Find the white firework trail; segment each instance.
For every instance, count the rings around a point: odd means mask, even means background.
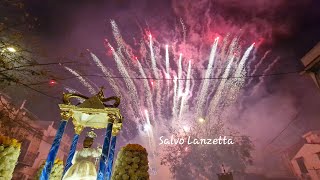
[[[165,57],[165,64],[166,68],[165,77],[166,79],[170,79],[171,78],[170,73],[170,68],[169,53],[169,48],[167,44],[165,47],[166,54]],[[167,92],[169,95],[170,89],[170,80],[166,80],[167,88]],[[169,99],[169,96],[168,97]]]
[[[275,65],[280,59],[280,57],[276,57],[278,58],[275,58],[271,64],[269,64],[267,68],[263,71],[262,75],[264,75],[268,73]],[[258,89],[264,82],[263,76],[261,76],[259,77],[259,81],[252,89],[252,93],[250,94],[256,94],[258,91]]]
[[[165,55],[166,62],[165,60],[166,68],[166,74],[167,74],[166,78],[170,79],[170,71],[169,67],[170,69],[169,55],[168,45],[165,46],[166,52],[166,57]]]
[[[77,77],[77,78],[81,83],[82,84],[86,87],[88,88],[89,92],[93,95],[97,94],[96,93],[96,92],[92,86],[78,73],[74,70],[68,67],[64,66],[64,68],[70,72],[72,74]]]
[[[121,35],[117,25],[115,21],[113,20],[110,21],[111,25],[113,34],[118,46],[118,48],[121,52],[122,49],[125,49],[124,41]]]
[[[82,94],[80,92],[74,89],[69,87],[65,87],[65,90],[69,93],[78,94]],[[85,102],[84,101],[84,99],[77,97],[75,98],[81,103]]]
[[[149,38],[149,44],[150,52],[152,67],[155,78],[157,79],[159,78],[158,74],[158,70],[157,68],[155,56],[154,52],[153,47],[152,35],[150,33]]]
[[[153,157],[156,151],[156,148],[154,140],[154,135],[153,128],[150,122],[149,115],[149,114],[148,110],[145,110],[145,118],[147,122],[146,121],[147,129],[146,129],[148,136],[149,146],[151,150]],[[153,164],[152,162],[153,166],[155,166],[154,162]]]
[[[210,118],[214,116],[213,115],[220,100],[227,81],[231,71],[232,64],[234,60],[235,56],[233,55],[231,55],[231,57],[225,70],[222,76],[222,80],[221,80],[219,85],[214,96],[209,105],[209,108],[208,113]]]
[[[182,54],[181,52],[179,57],[178,64],[178,92],[177,96],[178,94],[178,100],[181,95],[183,90],[183,81],[181,80],[182,78],[182,72],[183,74],[182,65]]]
[[[133,105],[136,111],[136,113],[139,113],[141,111],[137,108],[140,107],[139,99],[138,98],[138,94],[135,85],[132,80],[128,72],[122,62],[120,58],[116,52],[115,51],[113,47],[108,43],[108,45],[111,49],[113,53],[113,56],[116,62],[118,68],[120,72],[120,73],[124,78],[125,83],[129,91],[129,93],[133,102],[132,106]]]
[[[266,51],[264,55],[258,63],[254,66],[254,70],[252,71],[251,75],[255,75],[255,73],[256,73],[258,69],[262,64],[266,58],[271,52],[271,50],[267,50],[269,51]],[[249,85],[252,81],[253,79],[252,78],[250,79],[249,80],[247,84]]]
[[[186,32],[186,28],[182,18],[180,18],[180,22],[182,26],[183,36],[183,43],[186,43],[186,35],[187,37]]]
[[[153,129],[151,128],[153,128],[150,121],[149,114],[148,110],[145,110],[144,113],[145,113],[145,117],[147,122],[146,123],[148,126],[148,132],[150,132],[149,137],[150,135],[150,139],[151,137],[153,142]]]
[[[191,61],[189,61],[188,69],[187,74],[186,84],[184,93],[182,93],[181,103],[180,107],[179,120],[181,120],[182,115],[184,111],[184,107],[186,106],[187,102],[187,100],[190,98],[189,93],[190,95],[191,79]]]
[[[216,38],[212,47],[211,53],[210,54],[209,61],[206,72],[205,73],[205,79],[202,84],[200,92],[198,96],[198,100],[196,108],[197,113],[198,117],[200,115],[202,115],[202,108],[206,98],[207,92],[208,94],[208,90],[210,83],[209,77],[210,78],[213,71],[213,67],[214,61],[216,54],[218,43],[219,38]]]
[[[244,68],[245,65],[251,52],[254,47],[255,43],[253,43],[245,52],[241,59],[235,72],[235,76],[238,77],[242,76],[241,75],[245,76],[246,74],[246,72]]]
[[[173,100],[173,109],[172,107],[173,116],[174,120],[177,116],[178,109],[177,106],[177,76],[174,76],[174,80],[173,81],[174,85]]]
[[[223,56],[225,56],[227,60],[234,59],[233,61],[235,61],[237,60],[236,55],[237,50],[238,52],[238,45],[239,37],[234,37],[236,38],[233,38],[228,48],[224,48],[226,49],[226,52],[224,52],[222,51]],[[231,95],[232,93],[232,90],[228,90],[233,88],[234,88],[234,86],[233,81],[226,81],[224,86],[228,88],[228,89],[223,88],[227,91],[225,92],[229,91],[227,90],[231,91]],[[214,99],[215,97],[215,90],[217,89],[212,88],[212,91],[210,93],[210,97],[211,95]],[[224,102],[224,104],[227,104],[229,101],[229,95]],[[224,43],[227,44],[227,43],[224,39]],[[232,69],[230,69],[230,73],[231,73]],[[222,68],[221,70],[223,70]]]
[[[254,47],[255,43],[253,43],[245,52],[242,57],[235,71],[235,79],[233,79],[231,87],[230,86],[229,97],[231,102],[235,101],[239,93],[239,91],[243,86],[245,81],[245,77],[247,73],[246,68],[245,70],[245,65],[251,52]]]
[[[149,34],[149,44],[151,60],[152,68],[155,78],[155,79],[159,79],[159,77],[157,65],[155,56],[153,46],[152,36],[153,35]],[[160,92],[161,94],[160,89],[160,81],[158,81],[155,86],[156,90],[156,98],[155,96],[156,102],[156,109],[159,111],[157,112],[161,112],[161,101],[160,101],[161,99]]]
[[[114,92],[117,96],[121,97],[121,93],[117,85],[116,84],[115,80],[110,77],[113,77],[112,73],[109,71],[107,69],[102,63],[96,55],[92,53],[90,53],[93,60],[96,64],[101,70],[106,77],[107,80]]]
[[[65,87],[65,91],[66,89],[69,93],[80,94],[80,92],[74,89],[69,87]]]
[[[152,99],[152,95],[148,80],[147,81],[147,77],[142,67],[141,63],[137,60],[139,71],[143,79],[143,84],[146,95],[146,96],[145,100],[147,105],[150,109],[152,117],[152,120],[154,120],[154,111]]]
[[[111,25],[113,32],[114,37],[117,42],[118,42],[118,46],[120,46],[121,48],[122,44],[122,40],[121,35],[117,26],[116,22],[114,20],[110,20]]]

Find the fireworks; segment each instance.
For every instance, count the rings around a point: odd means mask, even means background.
[[[84,77],[83,77],[74,70],[70,68],[65,66],[65,69],[69,71],[71,73],[78,78],[78,79],[83,85],[89,89],[89,91],[92,95],[96,94],[96,92],[92,86],[91,87],[90,83],[87,82]]]
[[[197,106],[196,107],[198,117],[200,115],[202,115],[202,109],[207,95],[210,82],[209,78],[210,78],[213,71],[213,66],[215,58],[217,48],[218,44],[218,39],[220,38],[216,38],[211,51],[209,61],[206,72],[205,73],[204,82],[202,83],[202,87],[198,96]]]
[[[174,128],[181,128],[182,131],[186,132],[190,131],[192,123],[210,123],[215,116],[217,116],[219,105],[237,97],[241,88],[244,86],[245,78],[227,78],[246,76],[248,70],[246,67],[255,49],[254,43],[245,50],[239,43],[239,37],[235,35],[230,43],[231,36],[225,38],[216,36],[212,43],[210,55],[203,59],[193,59],[187,54],[193,54],[185,49],[178,48],[179,43],[173,41],[170,46],[159,43],[149,32],[141,36],[140,49],[135,50],[128,45],[122,37],[116,23],[111,21],[114,37],[116,41],[117,47],[113,48],[109,42],[106,43],[108,50],[111,49],[113,59],[118,69],[112,69],[106,68],[107,64],[102,63],[97,56],[91,53],[91,56],[96,65],[106,77],[107,81],[116,95],[121,96],[124,102],[122,106],[125,110],[125,114],[134,121],[148,133],[148,141],[151,153],[155,151],[155,146],[154,137],[170,126]],[[85,86],[92,92],[93,88],[87,81],[73,70],[66,67],[68,71],[77,76],[81,83]],[[186,44],[186,29],[181,19],[183,30],[183,44]],[[113,79],[114,74],[120,74],[122,78]],[[203,64],[207,68],[202,74]],[[129,61],[129,59],[134,59],[134,61]],[[257,66],[261,66],[257,62]],[[144,54],[137,54],[139,52]]]

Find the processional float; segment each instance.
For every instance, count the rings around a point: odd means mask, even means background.
[[[101,129],[106,128],[106,132],[102,149],[102,152],[99,163],[99,168],[97,174],[97,180],[111,179],[112,168],[117,135],[121,129],[122,125],[122,117],[119,109],[117,108],[120,103],[120,98],[114,96],[106,98],[103,93],[103,88],[101,88],[98,94],[90,98],[79,94],[68,93],[63,95],[63,104],[59,104],[62,119],[60,123],[43,169],[39,180],[48,180],[55,160],[66,125],[69,119],[71,119],[74,126],[75,133],[72,142],[63,173],[64,174],[71,166],[73,157],[75,153],[79,137],[84,128]],[[83,103],[76,105],[72,105],[70,100],[73,98],[79,98],[84,100]],[[113,104],[104,104],[113,100]]]

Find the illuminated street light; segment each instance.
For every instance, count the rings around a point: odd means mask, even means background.
[[[202,123],[205,121],[204,118],[199,118],[199,122]]]
[[[6,49],[10,52],[14,53],[15,51],[16,53],[16,49],[12,47],[7,47]]]

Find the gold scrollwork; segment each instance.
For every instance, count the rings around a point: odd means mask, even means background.
[[[122,127],[122,123],[115,123],[117,124],[113,124],[112,132],[112,136],[117,136]]]
[[[115,114],[110,114],[112,113],[108,114],[109,120],[108,119],[109,122],[114,124],[116,122],[117,118]]]
[[[80,135],[84,128],[84,127],[80,125],[76,125],[74,128],[76,134]]]
[[[69,111],[63,111],[60,113],[62,120],[68,121],[72,115],[71,114]]]
[[[68,93],[64,93],[63,96],[63,100],[64,104],[70,105],[71,104],[70,99],[73,98],[78,98],[87,99],[89,98],[85,96],[80,94]]]
[[[112,118],[113,127],[112,130],[112,134],[113,136],[117,136],[122,127],[122,116],[120,115],[118,116],[114,115],[110,118]]]

